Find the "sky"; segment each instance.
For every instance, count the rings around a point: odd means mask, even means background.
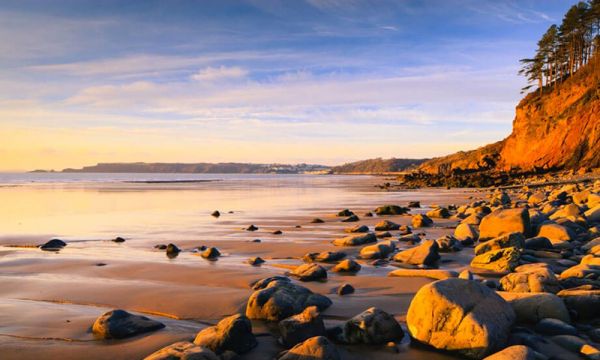
[[[438,156],[500,140],[509,134],[524,80],[517,75],[519,59],[532,56],[538,39],[552,23],[558,23],[573,1],[557,0],[394,0],[160,0],[1,0],[0,5],[0,172],[79,167],[100,162],[197,162],[314,163],[330,165],[376,157],[418,158]]]

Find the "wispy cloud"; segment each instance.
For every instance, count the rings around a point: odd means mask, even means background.
[[[248,70],[236,66],[230,67],[222,66],[217,67],[208,67],[201,70],[191,76],[191,80],[211,82],[227,79],[237,79],[242,78],[248,75]]]

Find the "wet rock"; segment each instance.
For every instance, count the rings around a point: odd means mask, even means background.
[[[218,249],[214,247],[209,247],[211,248],[208,248],[201,253],[201,256],[206,259],[215,259],[220,256],[221,256],[221,254]]]
[[[392,253],[395,249],[394,243],[390,241],[387,241],[376,244],[364,247],[360,251],[360,257],[363,259],[376,259],[385,258]]]
[[[167,249],[167,245],[165,244],[158,244],[153,247],[156,249],[161,250],[165,250]]]
[[[377,242],[376,234],[371,233],[365,234],[350,235],[343,238],[336,239],[331,242],[336,246],[357,246]]]
[[[247,261],[250,265],[257,266],[265,262],[266,261],[259,257],[252,257],[247,260]]]
[[[409,201],[408,206],[410,208],[418,208],[422,207],[420,205],[420,201]]]
[[[360,221],[360,219],[357,215],[353,215],[347,218],[342,220],[342,222],[355,222]]]
[[[389,232],[387,231],[384,232],[378,232],[377,231],[376,236],[378,239],[385,238],[389,238],[394,236]]]
[[[389,220],[382,220],[375,225],[375,231],[387,231],[398,230],[401,226]]]
[[[579,353],[582,348],[586,345],[586,341],[579,337],[571,335],[557,335],[551,337],[552,341],[556,343],[562,347],[570,351],[575,353]]]
[[[320,223],[324,223],[325,221],[319,218],[313,218],[315,219],[311,220],[311,223],[315,224]]]
[[[140,315],[135,315],[121,309],[117,309],[105,313],[96,319],[92,327],[92,331],[95,336],[102,339],[121,339],[161,329],[166,326],[160,322],[159,322]]]
[[[475,268],[485,269],[497,272],[509,272],[514,270],[519,265],[520,251],[513,247],[507,248],[497,250],[493,250],[474,257],[471,262],[471,266]]]
[[[211,215],[212,216],[217,218],[221,216],[220,212],[217,210],[216,210],[212,212]]]
[[[281,342],[287,347],[292,347],[310,338],[317,336],[324,336],[326,332],[323,320],[319,314],[318,310],[314,305],[306,308],[303,312],[280,321],[278,325],[281,336]]]
[[[276,230],[271,233],[274,235],[281,235],[284,233],[280,230]]]
[[[245,316],[241,314],[236,314],[220,320],[217,325],[206,328],[200,331],[195,337],[194,344],[208,348],[217,354],[220,354],[228,350],[240,354],[246,353],[255,347],[258,343],[252,332],[252,325],[249,319]]]
[[[249,231],[257,231],[259,228],[256,226],[252,224],[252,225],[249,226],[244,230]]]
[[[302,259],[307,263],[314,262],[335,262],[340,260],[346,257],[346,253],[342,252],[337,252],[325,251],[327,252],[315,253],[308,253],[304,255]]]
[[[369,212],[364,213],[364,216],[367,217],[372,217],[374,216],[372,212],[368,211]]]
[[[111,240],[114,242],[117,243],[122,243],[126,241],[123,237],[117,236],[119,237],[117,237]]]
[[[431,218],[446,218],[450,217],[450,213],[447,208],[441,207],[430,210],[425,215]]]
[[[351,259],[347,259],[342,261],[335,266],[331,269],[334,272],[344,272],[355,273],[361,270],[361,265],[355,261]]]
[[[377,308],[373,307],[347,321],[343,327],[342,340],[347,343],[352,344],[384,344],[390,341],[402,338],[404,334],[400,325],[393,316]]]
[[[199,346],[187,341],[180,341],[163,348],[144,358],[144,360],[221,360],[212,350]]]
[[[487,215],[483,218],[479,226],[480,236],[480,240],[483,241],[516,232],[522,233],[526,237],[530,235],[531,229],[529,214],[526,209],[515,208],[513,209],[498,209]]]
[[[438,246],[436,242],[432,240],[425,240],[422,244],[407,250],[402,251],[398,253],[394,256],[394,260],[400,262],[408,264],[417,265],[434,266],[440,258],[438,251]]]
[[[433,225],[433,220],[432,220],[426,215],[420,214],[416,214],[418,215],[413,216],[411,222],[411,223],[414,228],[429,227]]]
[[[353,212],[348,209],[345,209],[338,212],[336,216],[341,217],[349,217],[355,215]]]
[[[295,277],[302,281],[312,281],[326,279],[327,277],[327,273],[326,269],[319,265],[314,263],[307,263],[309,264],[304,264],[297,267],[292,271],[291,270],[290,275]]]
[[[323,295],[317,294],[302,286],[293,283],[286,277],[277,276],[260,280],[253,285],[253,289],[256,290],[249,298],[246,308],[246,316],[251,319],[259,319],[271,321],[279,321],[288,317],[299,313],[309,306],[317,306],[318,310],[322,311],[329,307],[332,303],[330,299]]]
[[[535,331],[541,334],[548,335],[577,335],[577,329],[571,325],[558,319],[547,318],[541,320],[537,323],[535,327]]]
[[[477,241],[479,237],[479,233],[476,226],[470,224],[464,223],[460,223],[456,228],[454,232],[454,236],[457,240],[462,241],[470,240],[473,241]]]
[[[57,251],[67,246],[67,243],[59,239],[52,239],[47,242],[39,246],[40,249],[46,251]]]
[[[355,226],[348,228],[344,229],[344,232],[349,233],[365,233],[369,232],[369,230],[368,226],[364,225],[355,225]]]
[[[423,277],[430,278],[438,280],[442,280],[450,278],[455,278],[459,275],[454,271],[447,270],[429,269],[398,269],[390,272],[387,276],[398,277]]]
[[[411,336],[415,339],[438,349],[455,351],[469,358],[480,359],[505,347],[509,336],[511,327],[516,317],[512,307],[492,290],[478,282],[459,279],[447,279],[433,282],[422,287],[417,293],[411,302],[407,315],[407,325]]]
[[[342,358],[336,346],[325,337],[323,336],[318,336],[309,339],[300,344],[298,344],[291,349],[280,354],[277,358],[277,360],[341,360]]]
[[[524,236],[520,233],[511,233],[490,240],[485,242],[481,243],[475,247],[474,251],[475,255],[483,254],[490,251],[513,247],[517,249],[523,249],[525,244],[525,240]]]
[[[337,291],[336,291],[338,295],[342,296],[354,293],[355,291],[354,287],[351,284],[345,283],[338,287]]]
[[[171,258],[176,257],[181,251],[175,244],[169,243],[166,248],[166,255]]]
[[[514,345],[506,348],[494,354],[484,358],[484,360],[545,360],[546,357],[538,353],[532,349],[526,346],[522,345]]]
[[[385,205],[379,207],[374,210],[374,213],[380,216],[385,215],[402,215],[408,212],[410,210],[407,208],[396,205]]]
[[[499,292],[497,293],[508,302],[513,308],[517,316],[517,321],[525,323],[530,323],[534,324],[545,318],[550,318],[562,320],[564,322],[570,322],[570,317],[569,312],[564,303],[558,296],[550,293],[521,293]]]

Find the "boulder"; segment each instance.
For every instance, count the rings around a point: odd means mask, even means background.
[[[472,214],[461,220],[461,224],[475,225],[479,225],[484,215],[476,214]]]
[[[252,257],[247,260],[247,261],[250,265],[257,266],[265,262],[266,261],[259,257]]]
[[[375,230],[378,231],[385,231],[398,230],[401,226],[389,220],[382,220],[375,225]]]
[[[549,239],[553,246],[574,239],[575,235],[572,231],[565,227],[554,223],[547,223],[541,225],[540,229],[537,236],[542,237]]]
[[[480,235],[480,240],[484,241],[512,233],[517,232],[521,233],[527,237],[531,232],[530,218],[527,209],[519,208],[512,209],[498,209],[487,215],[482,219],[479,227]]]
[[[344,209],[340,211],[336,214],[336,216],[341,217],[347,217],[355,215],[353,212],[348,209]]]
[[[369,232],[369,230],[368,226],[364,225],[355,225],[355,226],[348,228],[344,229],[344,232],[349,233],[365,233]]]
[[[105,313],[96,319],[92,327],[92,332],[97,338],[106,339],[121,339],[149,332],[161,329],[166,326],[160,322],[159,322],[140,315],[135,315],[121,309],[117,309]]]
[[[525,244],[525,240],[524,236],[520,233],[511,233],[481,243],[475,247],[474,251],[475,255],[480,255],[493,250],[497,250],[506,248],[513,247],[517,249],[523,249]]]
[[[357,246],[377,242],[377,236],[373,233],[368,233],[366,234],[359,234],[346,236],[346,237],[333,240],[332,243],[336,246]]]
[[[303,256],[302,260],[309,263],[312,262],[335,262],[340,260],[346,257],[346,253],[342,252],[337,252],[325,251],[327,252],[315,253],[308,253]]]
[[[517,316],[517,321],[525,323],[530,323],[534,324],[545,318],[559,319],[565,322],[570,322],[570,317],[569,312],[564,303],[558,296],[550,293],[521,293],[499,292],[497,293],[508,302],[513,308]]]
[[[290,275],[295,277],[302,281],[312,281],[319,280],[327,278],[327,273],[326,269],[319,265],[314,263],[310,263],[306,264],[302,264],[290,272]]]
[[[510,272],[519,265],[520,251],[513,247],[507,248],[497,250],[493,250],[474,257],[471,262],[471,267],[489,270],[497,272]]]
[[[447,208],[442,207],[438,207],[431,210],[426,213],[426,217],[427,216],[431,218],[446,218],[450,217],[450,213]]]
[[[371,245],[364,247],[360,250],[360,257],[364,259],[376,259],[385,258],[395,250],[394,242],[389,241],[385,241],[387,242],[382,242],[377,244]]]
[[[361,267],[361,265],[355,261],[351,259],[345,259],[339,263],[331,269],[334,272],[349,272],[354,273],[360,271]]]
[[[66,246],[67,246],[67,243],[59,239],[52,239],[47,242],[39,246],[40,249],[46,251],[56,251],[60,250]]]
[[[217,210],[216,210],[212,212],[211,215],[212,216],[217,218],[221,216],[221,213]]]
[[[567,308],[577,314],[577,318],[581,320],[589,320],[600,317],[600,290],[570,289],[560,291],[557,295],[564,301]]]
[[[225,318],[220,321],[214,326],[208,327],[200,331],[195,337],[194,344],[208,348],[217,354],[220,354],[228,350],[233,351],[238,354],[242,354],[247,352],[254,348],[258,343],[252,332],[252,325],[249,319],[245,316],[241,314],[236,314]]]
[[[420,201],[409,201],[408,203],[408,207],[411,208],[418,208],[422,207],[420,205]]]
[[[277,360],[341,360],[342,358],[336,346],[324,336],[318,336],[309,339],[295,346],[290,350],[282,352],[277,358]]]
[[[535,331],[541,334],[548,335],[577,335],[577,329],[571,325],[563,321],[557,319],[547,318],[541,320],[537,323],[535,327]]]
[[[247,231],[257,231],[259,228],[256,226],[252,224],[245,229]]]
[[[515,314],[511,306],[492,290],[478,282],[460,279],[448,279],[433,282],[422,287],[417,293],[411,302],[406,319],[408,328],[412,338],[441,350],[453,351],[470,358],[480,359],[505,347],[508,339],[511,327],[515,320]]]
[[[433,225],[433,220],[426,215],[422,214],[418,214],[414,216],[413,216],[411,221],[413,228],[429,227]]]
[[[588,222],[593,223],[600,223],[600,205],[596,205],[596,206],[586,211],[584,214],[588,221]]]
[[[549,218],[551,220],[556,220],[562,218],[576,217],[580,215],[581,211],[581,209],[576,205],[572,203],[564,206],[560,209],[552,214]]]
[[[355,292],[355,291],[354,287],[351,284],[345,283],[339,286],[337,290],[337,294],[341,296],[351,294]]]
[[[522,345],[514,345],[506,348],[494,354],[484,358],[484,360],[543,360],[545,357],[535,351],[529,347]]]
[[[401,339],[404,335],[402,328],[393,316],[377,308],[372,307],[344,323],[342,337],[343,342],[351,344],[383,344],[394,340]]]
[[[196,345],[188,341],[180,341],[163,348],[144,358],[144,360],[222,360],[214,352],[207,348]]]
[[[424,277],[433,279],[440,280],[457,277],[459,275],[454,271],[449,270],[429,269],[398,269],[390,272],[387,276],[396,277]]]
[[[181,251],[175,244],[171,243],[169,243],[166,248],[166,255],[169,257],[176,257],[179,253]]]
[[[449,252],[458,251],[462,250],[462,244],[455,238],[451,235],[446,235],[435,240],[438,245],[438,250],[441,252]]]
[[[278,325],[281,336],[281,342],[287,347],[293,347],[293,346],[315,336],[324,336],[326,332],[323,320],[320,315],[316,306],[309,306],[302,313],[289,317],[280,321]]]
[[[311,223],[316,224],[320,223],[324,223],[325,221],[319,218],[315,218],[311,220]]]
[[[525,240],[525,249],[552,249],[553,247],[552,242],[548,239],[544,237],[534,237]]]
[[[208,259],[214,259],[220,256],[221,256],[221,254],[218,249],[214,247],[209,247],[211,248],[208,248],[204,251],[201,254],[202,257]]]
[[[322,311],[329,307],[332,303],[330,299],[323,295],[317,294],[302,286],[293,283],[287,278],[278,276],[260,280],[254,284],[253,289],[256,290],[249,298],[246,308],[246,316],[251,319],[259,319],[273,321],[278,321],[301,312],[308,306],[317,306],[318,310]]]
[[[352,215],[340,221],[345,222],[355,222],[360,221],[360,218],[356,215]]]
[[[512,292],[543,292],[556,293],[560,291],[561,287],[554,273],[550,269],[543,267],[538,267],[526,271],[511,273],[501,278],[500,283],[502,290]]]
[[[406,213],[410,210],[407,208],[396,205],[385,205],[379,207],[374,210],[374,213],[381,216],[382,215],[401,215]]]
[[[585,278],[591,275],[593,275],[597,277],[600,276],[600,266],[591,265],[587,264],[578,264],[567,269],[563,271],[560,275],[560,279],[577,278]]]
[[[466,223],[460,223],[456,228],[454,232],[454,236],[457,240],[461,241],[465,241],[469,240],[473,241],[477,241],[479,237],[479,232],[476,226]]]
[[[394,260],[400,262],[413,265],[417,265],[434,266],[440,258],[438,251],[438,244],[433,240],[425,240],[422,244],[412,248],[402,251],[398,253],[394,256]]]

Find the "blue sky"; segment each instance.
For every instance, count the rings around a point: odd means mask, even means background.
[[[22,170],[86,165],[101,161],[186,161],[303,162],[333,164],[373,157],[429,157],[475,147],[506,137],[525,81],[517,76],[518,59],[532,55],[539,37],[551,23],[559,23],[571,1],[494,1],[480,0],[380,1],[342,0],[204,1],[179,0],[163,1],[52,1],[4,0],[0,5],[0,132],[7,137],[0,142],[0,170]]]

